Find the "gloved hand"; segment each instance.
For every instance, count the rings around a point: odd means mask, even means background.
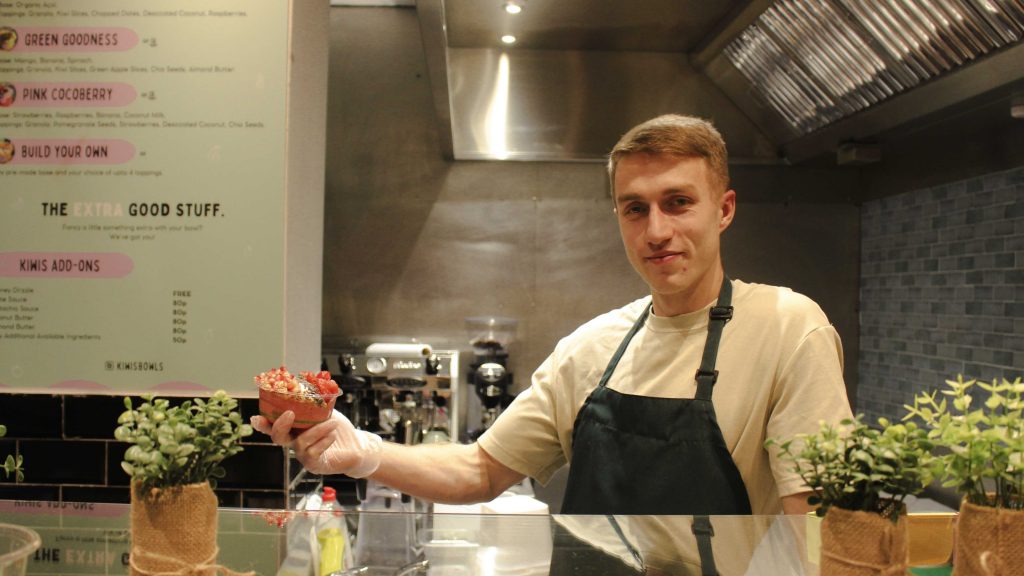
[[[373,474],[379,466],[383,449],[383,441],[378,435],[365,431],[356,429],[348,419],[335,409],[330,418],[293,437],[291,427],[294,421],[294,413],[288,410],[275,420],[272,426],[266,418],[258,415],[252,416],[251,423],[254,429],[269,435],[275,444],[292,447],[298,460],[309,471],[318,474],[345,474],[354,478],[362,478]]]

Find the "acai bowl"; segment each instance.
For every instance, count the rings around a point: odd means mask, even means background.
[[[304,429],[326,420],[330,417],[340,390],[337,384],[331,377],[329,372],[300,371],[296,377],[283,366],[259,374],[253,378],[259,389],[259,412],[272,423],[286,411],[291,410],[296,414],[292,429]]]

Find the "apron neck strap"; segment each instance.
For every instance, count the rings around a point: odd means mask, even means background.
[[[733,311],[731,304],[732,289],[731,282],[728,277],[724,275],[716,305],[711,307],[709,314],[709,323],[707,336],[700,366],[696,375],[698,386],[696,398],[707,400],[711,400],[711,390],[717,378],[717,371],[715,367],[718,348],[724,326],[732,317]],[[606,368],[597,387],[602,387],[606,385],[635,334],[644,326],[645,322],[651,311],[652,306],[648,305],[636,320],[628,333],[623,339]]]
[[[709,312],[708,332],[700,365],[695,376],[697,383],[696,399],[710,401],[713,386],[717,380],[718,372],[715,368],[719,345],[725,324],[733,318],[733,308],[731,304],[732,288],[730,278],[724,276],[716,305],[712,306]]]
[[[644,326],[646,319],[650,313],[652,306],[648,304],[640,315],[626,336],[621,342],[619,346],[606,368],[597,387],[600,388],[605,387],[616,367],[620,359],[628,347],[630,342],[636,333]]]

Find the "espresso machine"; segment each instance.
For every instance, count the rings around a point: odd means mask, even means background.
[[[455,350],[435,350],[427,343],[387,343],[372,343],[363,350],[345,349],[323,351],[323,369],[328,370],[343,392],[334,407],[349,418],[357,428],[377,433],[386,440],[404,444],[457,440],[460,428],[460,401],[459,352]]]
[[[513,383],[513,375],[510,368],[508,346],[513,340],[517,321],[509,318],[483,317],[466,318],[466,327],[470,335],[470,343],[473,349],[473,355],[467,375],[467,388],[475,392],[476,403],[470,405],[468,412],[468,435],[470,440],[475,440],[489,428],[504,408],[508,406],[515,397],[509,391]]]
[[[436,350],[428,344],[415,342],[377,342],[360,349],[353,347],[323,350],[321,368],[330,372],[342,392],[334,407],[349,418],[357,428],[376,433],[386,440],[407,445],[456,441],[460,439],[460,411],[462,407],[459,352],[455,350]],[[359,513],[351,550],[355,564],[385,566],[397,561],[396,566],[410,562],[423,519],[432,506],[428,503],[399,492],[374,479],[357,479],[351,484]],[[379,514],[389,511],[407,514]]]

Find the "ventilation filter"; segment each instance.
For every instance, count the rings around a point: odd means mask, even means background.
[[[778,0],[724,49],[725,56],[750,82],[757,94],[801,134],[806,134],[960,67],[992,51],[1020,42],[1024,34],[1024,3],[1020,0]]]

